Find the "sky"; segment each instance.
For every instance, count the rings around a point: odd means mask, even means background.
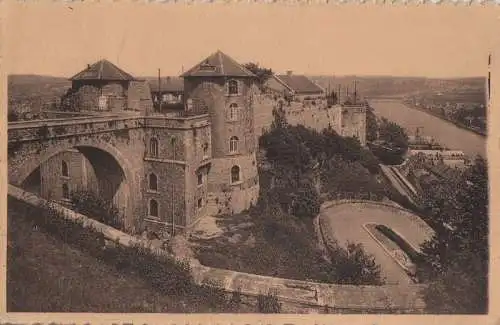
[[[312,75],[377,75],[451,77],[485,76],[487,67],[487,56],[495,40],[495,33],[500,30],[500,7],[454,5],[441,6],[365,5],[236,4],[201,4],[196,5],[135,2],[93,3],[50,2],[40,3],[8,2],[4,24],[6,70],[11,74],[37,74],[70,77],[99,59],[106,58],[134,76],[156,76],[159,68],[163,75],[178,75],[219,49],[241,63],[256,62],[277,72],[291,71]]]

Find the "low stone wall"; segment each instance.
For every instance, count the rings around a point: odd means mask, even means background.
[[[221,284],[226,292],[239,292],[247,299],[253,300],[260,294],[266,294],[270,290],[276,291],[279,301],[283,303],[283,311],[290,312],[323,312],[326,305],[331,313],[347,312],[352,313],[369,312],[378,313],[382,312],[417,313],[422,312],[425,307],[420,291],[423,287],[418,285],[412,286],[396,286],[392,285],[380,286],[362,286],[327,284],[270,277],[202,266],[197,260],[191,259],[189,261],[195,282],[200,284],[207,280],[216,281]],[[43,207],[48,204],[57,211],[61,212],[64,218],[81,221],[84,227],[90,227],[103,234],[105,238],[124,246],[140,245],[149,248],[154,255],[171,255],[165,250],[153,247],[151,242],[143,239],[131,236],[109,226],[105,225],[62,206],[45,200],[33,194],[9,184],[8,189],[9,196],[33,206]]]

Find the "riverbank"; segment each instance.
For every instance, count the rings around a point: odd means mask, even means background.
[[[408,135],[414,135],[417,129],[421,129],[421,135],[431,137],[441,145],[452,150],[461,150],[468,156],[472,157],[481,156],[487,158],[486,147],[486,137],[463,127],[458,126],[453,123],[442,118],[434,115],[425,110],[413,108],[403,104],[401,100],[381,100],[371,99],[369,103],[377,117],[384,118],[396,123],[405,129]]]
[[[406,106],[410,108],[418,110],[438,118],[444,121],[452,124],[466,131],[469,131],[481,136],[486,137],[487,137],[487,132],[470,128],[458,122],[447,119],[441,115],[435,113],[429,110],[405,103],[401,100],[401,103]]]

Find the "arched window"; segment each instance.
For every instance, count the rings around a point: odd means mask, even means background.
[[[240,170],[239,166],[236,165],[231,168],[231,183],[239,182],[240,180]]]
[[[238,86],[238,82],[235,80],[230,80],[228,83],[228,94],[231,95],[237,95],[239,93]]]
[[[158,156],[158,140],[156,138],[152,138],[150,141],[150,145],[149,149],[150,153],[151,156],[156,157]]]
[[[154,173],[150,173],[152,174],[149,174],[149,189],[155,191],[159,190],[158,189],[158,181],[157,177]]]
[[[61,164],[62,174],[62,176],[69,177],[69,171],[67,162],[63,160]]]
[[[152,199],[149,202],[149,216],[157,218],[159,214],[158,213],[158,202],[156,200]]]
[[[230,138],[230,152],[233,153],[237,152],[238,150],[238,141],[239,141],[238,137],[234,136]]]
[[[62,189],[62,197],[65,199],[69,199],[70,197],[69,192],[69,188],[68,184],[64,183],[63,182]]]
[[[235,121],[238,120],[239,116],[239,108],[237,104],[236,103],[232,103],[229,108],[229,118],[231,121]]]

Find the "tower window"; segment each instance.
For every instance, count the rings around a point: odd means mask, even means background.
[[[239,166],[236,165],[231,168],[231,183],[239,182],[240,180],[240,170]]]
[[[228,83],[228,94],[231,95],[237,95],[239,92],[238,86],[238,82],[235,80],[230,80]]]
[[[236,103],[232,103],[229,108],[229,118],[231,121],[235,121],[238,120],[239,116],[239,108],[237,104]]]
[[[238,150],[238,144],[239,140],[238,137],[234,136],[230,138],[230,152],[232,153],[236,153]]]
[[[157,177],[154,173],[150,173],[152,174],[149,174],[149,189],[155,191],[159,190],[158,189],[158,181]]]
[[[62,195],[63,199],[70,199],[69,191],[69,187],[67,183],[63,183],[62,186]]]
[[[205,142],[202,147],[203,149],[203,157],[206,158],[209,156],[208,151],[209,146],[207,142]]]
[[[158,218],[159,213],[158,212],[158,203],[156,200],[152,199],[149,202],[149,216],[153,217]]]
[[[63,160],[61,164],[62,174],[62,176],[69,177],[69,171],[67,162]]]
[[[197,174],[197,183],[198,185],[202,185],[203,183],[203,173],[200,171],[198,171]]]
[[[199,200],[198,198],[197,205],[198,209],[201,209],[203,206],[203,201],[201,197]]]
[[[154,157],[158,157],[158,140],[156,138],[152,138],[150,141],[150,146],[149,151],[150,149],[150,155]]]

